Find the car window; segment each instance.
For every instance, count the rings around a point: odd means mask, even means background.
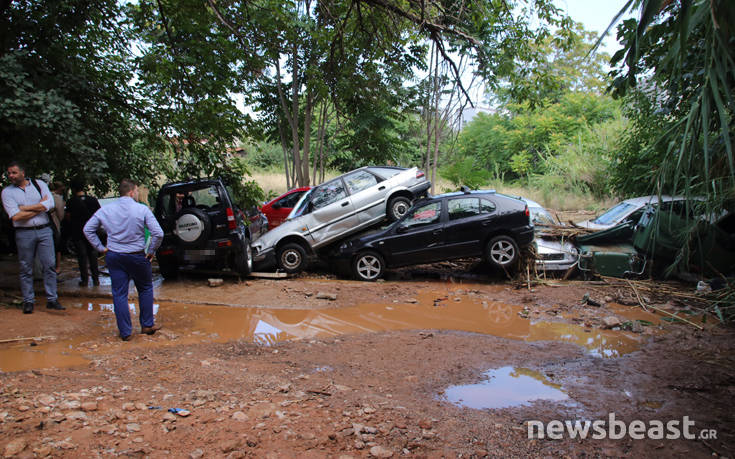
[[[305,191],[297,191],[299,192],[294,192],[280,199],[275,203],[279,204],[281,208],[293,208],[299,200]]]
[[[311,201],[315,209],[321,208],[333,203],[342,198],[346,197],[346,192],[343,183],[341,179],[337,179],[320,186],[313,191]]]
[[[608,225],[613,224],[617,222],[622,218],[633,210],[636,206],[630,203],[622,202],[607,211],[595,219],[592,223],[603,225]]]
[[[370,171],[375,173],[385,179],[387,179],[402,172],[404,169],[399,168],[379,167],[370,167]]]
[[[496,204],[491,201],[486,200],[481,198],[480,203],[480,209],[482,213],[491,213],[495,211],[496,209]]]
[[[448,210],[449,220],[455,220],[475,216],[480,214],[479,198],[460,198],[458,199],[452,199],[448,201]]]
[[[441,214],[441,202],[433,202],[417,208],[407,215],[405,219],[401,221],[400,226],[406,228],[411,228],[429,225],[434,223],[439,222]]]
[[[378,183],[378,179],[373,175],[365,171],[357,171],[359,172],[352,173],[344,177],[348,189],[350,194],[354,194],[358,192],[366,189]]]

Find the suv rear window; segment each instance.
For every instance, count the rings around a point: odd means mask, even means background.
[[[208,185],[203,187],[194,189],[184,189],[182,188],[170,190],[162,196],[161,207],[163,216],[172,216],[177,214],[182,208],[189,207],[195,207],[205,210],[215,210],[221,208],[221,200],[219,191],[217,185]]]

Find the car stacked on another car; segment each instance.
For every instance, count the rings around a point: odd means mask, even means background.
[[[323,252],[343,238],[387,220],[394,221],[402,217],[409,209],[413,200],[426,194],[431,185],[424,173],[415,167],[409,169],[384,166],[367,166],[347,173],[309,190],[301,198],[285,222],[253,243],[255,260],[260,270],[275,266],[290,274],[302,271],[307,265],[307,257]]]
[[[159,192],[154,213],[164,232],[164,239],[156,254],[161,274],[165,278],[171,278],[177,275],[179,268],[196,268],[229,269],[243,275],[251,274],[253,263],[251,241],[261,236],[267,229],[267,220],[264,215],[256,211],[247,216],[233,201],[231,192],[220,179],[196,179],[187,181],[165,184]]]
[[[313,187],[309,186],[294,188],[264,204],[259,210],[268,217],[269,229],[274,229],[286,220],[295,206],[304,194]]]
[[[492,191],[465,191],[449,193],[418,201],[402,218],[383,230],[348,241],[340,245],[335,263],[343,270],[350,270],[356,279],[373,282],[383,276],[385,268],[389,268],[471,257],[483,257],[494,266],[505,269],[512,268],[519,259],[520,249],[530,243],[535,238],[528,207],[524,201]]]
[[[637,222],[642,216],[644,211],[647,206],[657,206],[660,202],[662,210],[670,210],[679,211],[680,207],[685,205],[687,199],[682,196],[674,196],[662,195],[660,198],[656,195],[645,196],[627,199],[621,202],[609,209],[599,216],[591,220],[587,220],[577,223],[575,225],[592,230],[606,230],[627,221]]]

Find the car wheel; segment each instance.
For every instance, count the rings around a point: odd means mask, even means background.
[[[253,256],[249,238],[244,238],[243,243],[243,247],[241,251],[235,255],[234,261],[235,267],[238,273],[242,276],[247,276],[251,274],[253,270]]]
[[[486,258],[491,264],[497,267],[506,269],[513,266],[519,258],[519,250],[515,241],[510,236],[498,236],[492,239],[491,239],[486,248]]]
[[[278,250],[278,258],[277,263],[279,268],[290,274],[298,273],[304,270],[306,266],[306,250],[299,244],[293,243],[286,244]]]
[[[395,221],[399,219],[408,212],[411,206],[411,201],[407,198],[403,196],[398,196],[391,199],[388,204],[387,211],[389,221]]]
[[[377,252],[371,251],[366,251],[359,254],[353,259],[353,273],[356,279],[363,281],[374,281],[382,277],[385,265],[383,258]]]
[[[178,267],[175,262],[167,261],[159,259],[158,261],[159,271],[162,277],[166,280],[172,280],[178,278]]]
[[[197,208],[192,207],[188,208],[184,208],[178,215],[175,223],[173,232],[183,245],[192,246],[198,245],[208,239],[211,229],[211,223],[209,217],[206,212]]]

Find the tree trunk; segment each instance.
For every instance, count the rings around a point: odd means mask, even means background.
[[[431,172],[431,193],[435,194],[437,171],[438,158],[439,116],[439,50],[437,46],[436,49],[434,75],[434,88],[433,93],[434,107],[434,159]]]
[[[430,109],[432,105],[432,99],[433,93],[429,92],[426,99],[424,114],[426,121],[426,138],[427,144],[423,170],[428,174],[430,173],[431,145],[431,122]],[[433,66],[434,52],[435,54],[433,41],[430,54],[429,77],[430,79],[432,74],[431,70]],[[432,195],[433,193],[433,182],[432,184]]]

